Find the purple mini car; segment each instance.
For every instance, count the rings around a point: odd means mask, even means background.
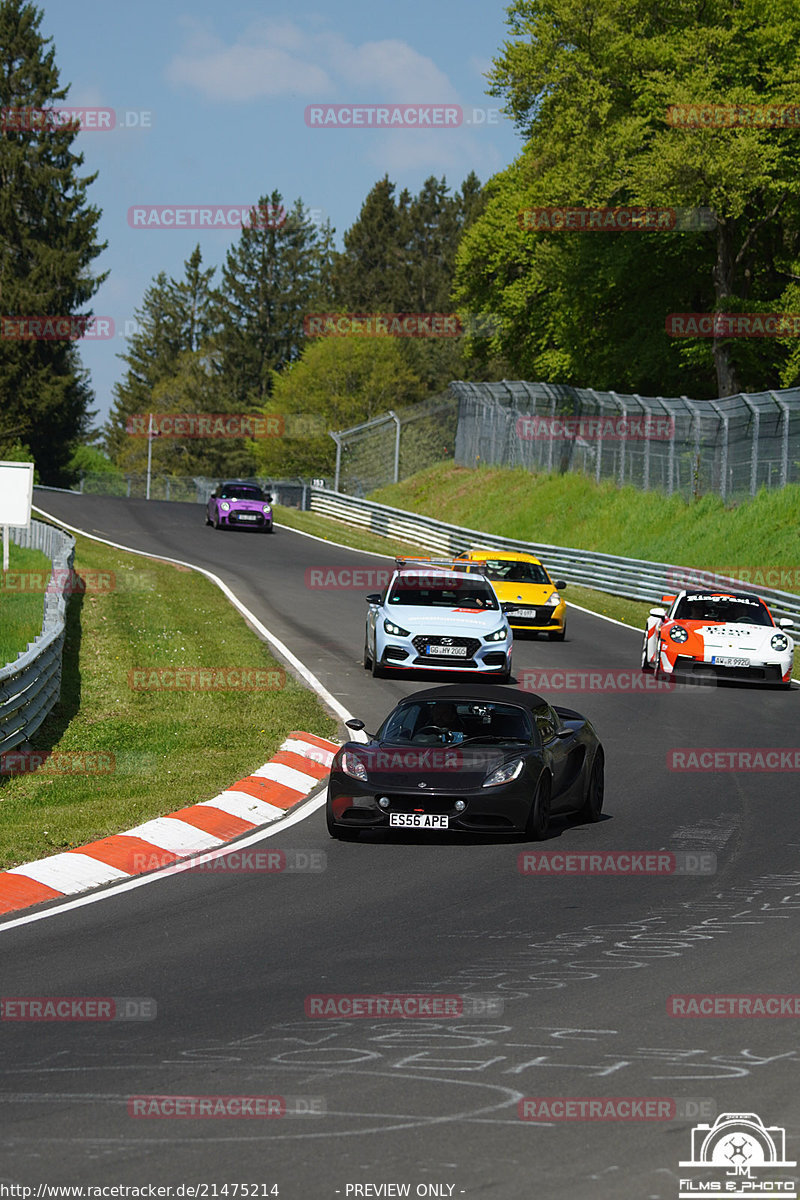
[[[207,503],[206,524],[213,525],[215,529],[249,528],[268,533],[273,533],[272,496],[264,493],[258,484],[245,481],[230,481],[219,484]]]

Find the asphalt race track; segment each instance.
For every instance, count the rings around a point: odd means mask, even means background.
[[[741,687],[679,686],[669,691],[546,694],[589,715],[606,750],[606,817],[598,826],[556,823],[544,844],[406,835],[331,842],[319,809],[286,831],[271,829],[264,846],[326,852],[327,870],[300,874],[185,873],[0,933],[3,996],[153,997],[156,1019],[121,1022],[3,1022],[0,1183],[181,1185],[275,1184],[288,1200],[405,1194],[379,1185],[409,1186],[408,1195],[591,1200],[676,1199],[694,1125],[724,1112],[753,1113],[785,1130],[789,1149],[800,1133],[796,1021],[777,1018],[675,1018],[666,1011],[671,994],[800,994],[797,960],[800,906],[798,773],[789,771],[677,771],[666,768],[672,748],[797,747],[798,694]],[[309,569],[386,567],[386,562],[279,529],[273,537],[207,529],[200,506],[39,493],[34,502],[71,525],[138,549],[214,569],[347,708],[373,728],[399,697],[435,679],[373,680],[361,667],[366,590],[309,588]],[[715,875],[530,877],[517,870],[521,850],[577,852],[683,850],[717,855]],[[516,640],[515,674],[526,668],[638,668],[641,637],[626,629],[573,609],[565,643]],[[420,993],[501,997],[502,1012],[431,1020],[322,1019],[305,1016],[310,995]],[[279,1096],[314,1113],[273,1119],[145,1119],[128,1115],[131,1096]],[[517,1103],[524,1097],[648,1097],[676,1101],[675,1120],[533,1122],[520,1120]]]

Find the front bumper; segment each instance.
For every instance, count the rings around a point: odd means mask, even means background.
[[[792,660],[752,661],[746,667],[734,667],[713,662],[709,659],[704,659],[678,654],[672,667],[672,673],[700,678],[704,677],[719,680],[732,680],[779,684],[791,680]]]
[[[449,832],[517,834],[525,831],[530,811],[531,795],[526,785],[517,780],[509,784],[489,789],[479,787],[465,791],[449,790],[445,787],[423,791],[398,788],[381,791],[346,776],[331,777],[328,790],[327,807],[329,818],[343,829],[378,829],[408,832],[408,828],[390,825],[390,814],[421,812],[448,816],[448,829],[411,830],[417,832],[445,834]],[[389,808],[381,808],[377,802],[379,796],[389,798]],[[466,807],[461,813],[456,810],[456,801],[464,802]]]
[[[232,528],[247,528],[259,530],[269,529],[272,525],[272,516],[251,510],[233,511],[221,514],[220,522],[224,526]]]
[[[389,669],[398,669],[503,674],[511,671],[512,657],[512,644],[510,639],[504,642],[488,643],[479,638],[465,636],[449,638],[449,646],[443,644],[444,640],[440,635],[413,634],[408,637],[385,635],[378,643],[378,666]],[[440,648],[440,652],[429,653],[426,648],[429,644]],[[465,653],[459,656],[451,651],[457,647],[464,647]]]
[[[559,632],[563,630],[566,619],[566,604],[563,602],[555,607],[546,605],[526,605],[520,601],[516,601],[519,607],[529,611],[534,615],[521,617],[518,613],[505,611],[507,607],[504,602],[501,606],[512,629],[519,632]]]

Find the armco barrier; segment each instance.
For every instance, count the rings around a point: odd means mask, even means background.
[[[33,519],[29,528],[10,528],[11,541],[21,547],[42,550],[51,560],[56,583],[45,591],[42,632],[15,661],[0,669],[0,753],[7,752],[27,740],[43,722],[59,698],[68,586],[74,558],[75,540],[69,534]]]
[[[532,553],[543,560],[551,574],[572,583],[616,595],[657,604],[664,593],[673,594],[680,589],[681,572],[686,572],[689,586],[699,586],[693,574],[706,568],[683,567],[534,542],[525,542],[450,524],[395,508],[323,489],[311,488],[310,508],[319,514],[367,529],[379,535],[420,545],[426,549],[453,556],[477,545]],[[800,595],[729,579],[731,590],[755,592],[767,601],[776,617],[790,617],[800,627]],[[714,576],[716,582],[722,582],[723,576]]]

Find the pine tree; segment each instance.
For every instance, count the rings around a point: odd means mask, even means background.
[[[106,246],[96,240],[100,211],[87,202],[87,190],[97,175],[80,176],[84,156],[71,150],[78,131],[75,124],[60,125],[52,119],[37,120],[37,114],[64,101],[69,87],[60,87],[54,49],[39,30],[43,13],[24,0],[0,0],[0,291],[0,317],[91,316],[85,308],[107,275],[91,273],[91,263]],[[68,463],[75,447],[90,430],[92,394],[74,340],[20,339],[14,335],[15,323],[5,321],[0,349],[0,456],[16,438],[32,451],[42,482],[58,485],[69,481]]]

